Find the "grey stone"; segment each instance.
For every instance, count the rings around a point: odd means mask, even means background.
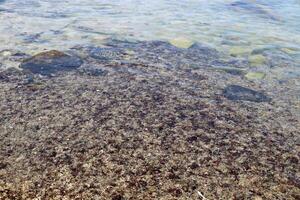
[[[43,52],[23,61],[20,66],[23,69],[31,71],[32,73],[44,75],[50,75],[57,72],[62,71],[68,71],[73,70],[78,68],[82,65],[83,61],[79,58],[75,56],[66,54],[65,53],[54,50],[51,51]]]
[[[267,102],[271,101],[271,98],[267,97],[264,93],[256,91],[251,89],[236,85],[230,85],[226,87],[223,92],[223,95],[230,100],[234,100],[235,101],[239,100],[243,101],[260,102]]]
[[[197,52],[196,53],[205,55],[210,56],[218,57],[218,51],[216,49],[212,48],[200,43],[194,43],[188,50],[193,52]]]

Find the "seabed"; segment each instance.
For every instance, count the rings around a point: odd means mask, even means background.
[[[226,61],[217,50],[196,43],[188,48],[178,48],[167,42],[155,41],[130,42],[110,40],[105,47],[77,46],[66,52],[46,52],[34,56],[15,52],[10,57],[21,62],[20,68],[11,68],[0,71],[0,199],[110,199],[114,200],[163,199],[296,199],[300,199],[299,150],[299,112],[299,81],[298,77],[281,80],[269,74],[258,79],[249,79],[244,75],[253,68],[250,63],[232,67],[232,63],[241,63],[233,57]]]

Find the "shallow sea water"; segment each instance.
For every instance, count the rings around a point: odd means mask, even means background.
[[[150,1],[142,0],[74,0],[70,1],[48,0],[8,0],[1,1],[0,8],[0,49],[17,49],[28,52],[34,52],[50,48],[65,49],[78,44],[101,44],[104,38],[111,37],[145,40],[171,40],[196,41],[210,45],[221,51],[230,52],[233,47],[244,48],[245,53],[258,48],[283,48],[291,54],[295,60],[299,61],[300,47],[300,2],[296,0],[287,0],[283,1],[273,0],[248,0],[244,1],[228,0],[184,0],[180,1],[172,0],[154,0]]]
[[[279,1],[275,0],[185,0],[181,1],[169,0],[154,0],[150,1],[142,0],[90,0],[86,1],[80,0],[65,1],[53,0],[0,0],[0,68],[19,67],[21,60],[9,59],[10,52],[22,52],[30,56],[46,50],[54,50],[66,51],[76,46],[103,46],[110,38],[133,41],[149,41],[156,40],[167,41],[180,48],[189,48],[195,41],[215,49],[221,53],[224,60],[229,64],[221,67],[247,68],[246,79],[258,81],[262,80],[279,82],[287,79],[300,77],[300,0],[294,0]],[[230,65],[232,59],[241,60],[240,64]],[[213,67],[219,67],[219,65],[209,64]]]
[[[0,0],[0,199],[110,199],[114,200],[137,199],[253,199],[257,200],[300,199],[299,145],[300,137],[300,0],[294,0],[21,0]]]

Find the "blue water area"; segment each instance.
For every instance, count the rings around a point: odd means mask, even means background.
[[[283,1],[273,0],[183,0],[179,1],[175,0],[76,0],[69,1],[49,0],[1,0],[0,11],[0,35],[1,49],[17,48],[22,51],[35,52],[45,49],[66,49],[79,44],[100,44],[109,37],[116,37],[141,40],[161,40],[170,41],[175,40],[182,43],[199,42],[210,45],[220,51],[228,53],[240,54],[249,56],[251,52],[261,49],[272,49],[276,52],[281,50],[296,63],[300,61],[300,0],[287,0]]]

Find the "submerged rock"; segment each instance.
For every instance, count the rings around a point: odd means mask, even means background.
[[[234,57],[236,57],[249,54],[251,51],[252,50],[246,47],[240,46],[236,46],[232,47],[229,51],[230,55]]]
[[[75,69],[76,69],[82,65],[83,61],[79,58],[75,56],[66,54],[62,52],[54,50],[53,50],[45,52],[41,53],[40,53],[30,58],[23,61],[20,66],[23,69],[31,71],[33,73],[44,75],[50,75],[57,72],[62,71],[69,71]]]
[[[275,49],[271,51],[268,51],[264,52],[264,54],[268,59],[269,62],[268,63],[271,68],[274,67],[285,67],[289,68],[294,67],[300,67],[299,61],[298,63],[292,56],[291,56],[283,52],[279,49]]]
[[[196,53],[204,55],[213,57],[218,58],[219,56],[219,54],[217,50],[213,48],[207,46],[203,44],[197,42],[195,43],[191,46],[189,47],[188,51],[190,52],[192,51]]]
[[[262,72],[248,72],[245,76],[246,79],[250,80],[257,79],[261,79],[265,78],[266,74]]]
[[[272,99],[268,97],[263,93],[251,89],[236,85],[230,85],[226,87],[223,92],[223,95],[230,100],[238,101],[237,100],[256,102],[268,102]]]
[[[299,50],[300,49],[292,48],[284,47],[286,48],[281,48],[281,52],[282,51],[287,54],[290,55],[295,55],[300,53]]]
[[[252,50],[251,55],[263,55],[264,52],[272,50],[272,47],[263,47],[265,48],[260,48],[254,49]]]
[[[251,55],[249,58],[249,62],[251,66],[256,66],[263,65],[267,63],[267,61],[266,57],[260,54],[255,54],[257,55]]]
[[[193,41],[190,40],[185,38],[175,38],[169,41],[169,42],[173,45],[179,48],[188,48],[192,46],[193,45]]]
[[[168,42],[155,40],[153,41],[143,41],[136,44],[134,49],[136,49],[142,51],[150,51],[153,53],[165,53],[170,52],[174,53],[178,52],[182,52],[185,51],[175,46]]]
[[[257,3],[256,1],[245,0],[243,1],[236,1],[230,4],[230,7],[239,10],[243,10],[253,14],[257,15],[261,17],[270,19],[274,20],[279,21],[281,20],[279,16],[273,12],[270,8],[262,4]]]

